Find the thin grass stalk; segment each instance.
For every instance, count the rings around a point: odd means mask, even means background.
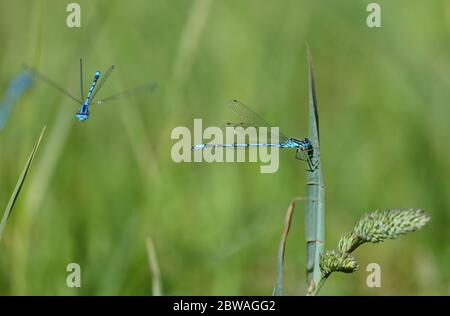
[[[317,104],[312,59],[309,49],[307,47],[308,62],[309,98],[309,138],[314,148],[314,154],[316,162],[319,165],[313,170],[307,172],[307,197],[305,215],[306,255],[307,289],[308,294],[313,294],[321,279],[321,273],[319,263],[320,259],[320,255],[323,251],[324,247],[324,187],[320,160],[319,141],[319,124]]]
[[[162,294],[162,284],[161,279],[160,270],[156,254],[155,245],[154,247],[153,239],[149,237],[146,241],[148,259],[149,263],[149,271],[151,276],[152,282],[152,295],[155,296],[161,296]]]
[[[284,229],[281,238],[278,252],[277,263],[277,271],[276,282],[275,286],[273,290],[273,296],[283,296],[283,275],[284,257],[286,245],[287,237],[289,233],[291,223],[293,214],[295,207],[295,203],[297,199],[294,199],[290,204],[286,213]]]

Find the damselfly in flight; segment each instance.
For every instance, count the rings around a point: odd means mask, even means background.
[[[84,96],[83,79],[83,69],[82,58],[80,58],[80,93],[81,99],[76,98],[55,82],[48,78],[48,77],[29,66],[25,65],[23,66],[32,72],[35,76],[72,99],[79,105],[81,105],[79,110],[75,116],[78,121],[83,121],[87,120],[94,105],[116,100],[117,98],[133,94],[139,92],[150,92],[154,90],[156,86],[155,84],[146,85],[133,89],[124,91],[103,99],[95,101],[95,97],[109,77],[114,69],[114,65],[110,66],[102,77],[100,70],[95,72],[91,86],[86,97]]]
[[[311,142],[307,137],[302,140],[290,137],[286,137],[282,132],[277,135],[270,131],[272,126],[268,123],[258,114],[244,104],[237,100],[233,100],[229,102],[229,106],[237,115],[243,121],[239,123],[226,123],[225,127],[242,127],[242,129],[236,129],[235,131],[242,131],[249,127],[253,127],[257,128],[262,127],[266,127],[269,135],[268,140],[275,138],[279,141],[275,143],[250,143],[252,142],[244,143],[220,144],[200,144],[192,146],[192,150],[202,150],[206,148],[238,148],[261,147],[272,147],[296,149],[296,159],[307,161],[309,170],[315,170],[319,161],[313,162],[314,154],[314,150]]]

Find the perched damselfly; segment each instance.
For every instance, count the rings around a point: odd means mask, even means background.
[[[47,77],[47,76],[27,65],[23,66],[34,74],[33,75],[64,94],[69,97],[79,105],[81,105],[79,110],[75,116],[78,121],[83,121],[87,120],[94,105],[103,103],[115,100],[120,97],[131,95],[140,92],[150,92],[154,90],[156,86],[155,84],[149,84],[137,88],[124,91],[102,99],[95,102],[95,97],[109,77],[114,69],[114,64],[108,68],[103,76],[101,72],[97,70],[94,75],[90,88],[86,97],[84,96],[83,79],[83,67],[82,58],[80,58],[80,92],[81,100],[75,97],[55,82]]]
[[[266,122],[261,116],[244,104],[237,100],[230,100],[229,106],[242,121],[238,123],[226,123],[225,127],[243,127],[240,129],[236,129],[236,131],[243,131],[249,127],[254,127],[256,128],[265,127],[267,132],[267,138],[269,142],[265,143],[256,142],[254,143],[250,142],[241,143],[219,144],[208,143],[206,144],[198,144],[193,146],[191,150],[202,150],[206,148],[239,148],[262,147],[271,147],[296,149],[296,159],[307,161],[309,170],[314,170],[317,166],[318,161],[313,161],[314,155],[314,150],[311,142],[307,137],[302,140],[290,137],[287,137],[283,134],[281,132],[275,135],[272,129],[273,126]],[[278,139],[278,142],[270,142],[271,139]]]

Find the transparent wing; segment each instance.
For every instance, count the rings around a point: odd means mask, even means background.
[[[246,127],[252,126],[257,128],[260,127],[267,127],[267,140],[269,141],[272,135],[278,137],[280,144],[288,139],[284,134],[280,132],[276,135],[271,130],[272,125],[265,121],[261,116],[244,104],[237,100],[233,100],[229,102],[229,106],[232,110],[242,121],[239,123],[228,123],[225,125],[232,127],[239,127],[237,126],[243,127],[248,126]]]
[[[156,88],[156,84],[155,85],[154,83],[145,85],[132,89],[126,90],[108,97],[95,102],[95,104],[102,104],[106,102],[113,101],[119,98],[144,93],[148,93],[153,92]]]
[[[31,72],[35,77],[43,81],[57,90],[61,92],[79,104],[83,103],[81,102],[83,101],[79,100],[73,96],[63,88],[55,82],[43,74],[31,67],[23,63],[23,67],[27,70]]]
[[[81,99],[84,100],[84,95],[83,78],[83,73],[82,58],[80,58],[80,85],[81,91],[80,89]]]
[[[95,97],[102,87],[107,80],[114,69],[116,67],[114,65],[110,66],[103,77],[101,78],[99,83],[98,84],[97,89],[95,89],[92,95],[90,103],[91,102],[92,104],[95,98]]]
[[[245,136],[245,143],[270,143],[279,144],[284,142],[288,139],[284,136],[280,136],[280,134],[272,131],[271,126],[260,126],[258,127],[248,123],[244,122],[237,123],[229,122],[221,126],[226,132],[226,128],[229,127],[234,128],[234,135],[241,136]],[[256,129],[256,135],[254,135],[247,129],[253,127]],[[272,141],[272,138],[279,139],[276,141]],[[260,127],[264,127],[261,130]]]

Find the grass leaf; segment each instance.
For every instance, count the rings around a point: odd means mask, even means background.
[[[309,98],[309,138],[314,148],[314,154],[316,162],[319,165],[312,171],[308,171],[307,176],[307,198],[305,214],[305,230],[307,246],[306,257],[307,282],[308,286],[308,294],[313,293],[315,288],[321,279],[321,273],[319,263],[320,259],[320,255],[323,251],[324,245],[324,188],[320,159],[319,134],[319,121],[313,69],[312,59],[308,46],[307,50],[308,62]]]
[[[0,225],[0,242],[2,239],[4,230],[8,219],[11,214],[25,180],[29,169],[33,161],[35,155],[42,139],[46,127],[44,126],[37,141],[34,146],[29,157],[20,177],[19,178],[13,193],[5,210]]]
[[[295,208],[295,204],[296,198],[290,204],[286,213],[284,229],[282,234],[279,246],[277,264],[277,270],[276,283],[273,292],[273,296],[283,296],[283,271],[284,257],[287,237],[289,232],[293,214]]]

